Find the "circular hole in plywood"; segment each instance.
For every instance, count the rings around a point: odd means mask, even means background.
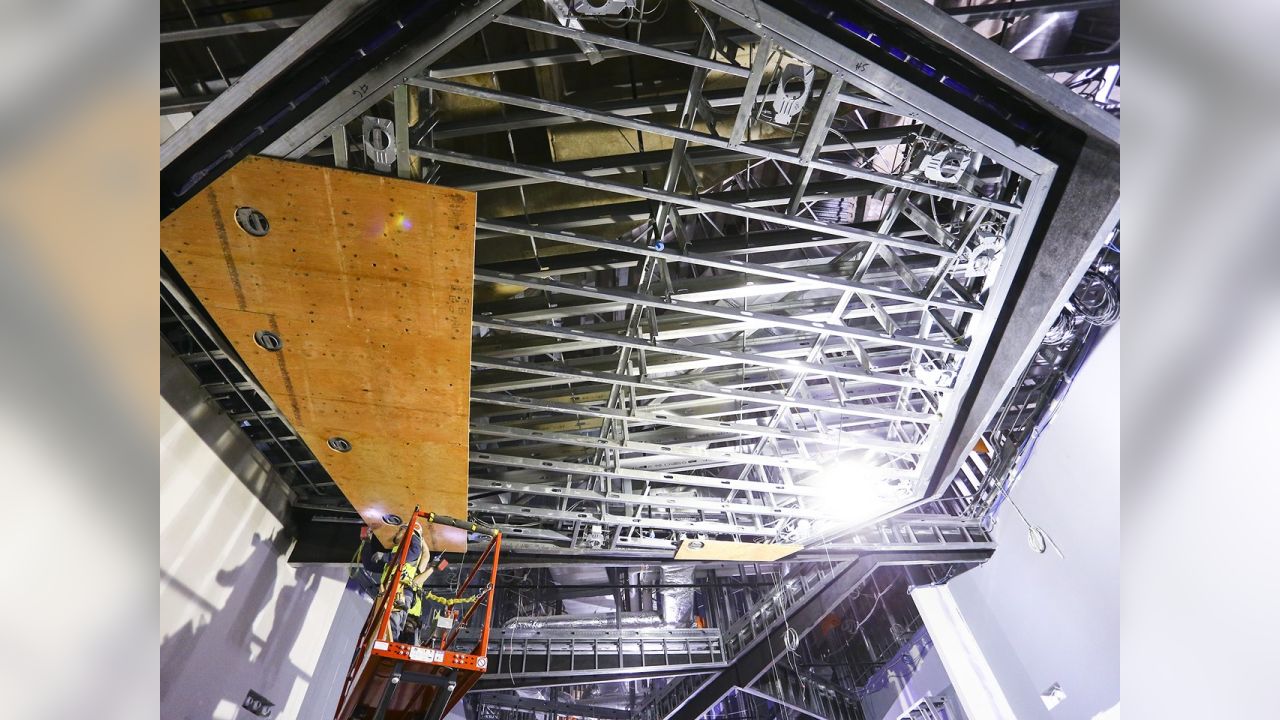
[[[254,333],[254,340],[257,345],[270,352],[277,352],[283,347],[282,339],[275,332],[268,330],[260,330]]]
[[[247,233],[256,237],[266,236],[270,229],[270,225],[265,215],[255,208],[249,207],[239,207],[235,213],[235,219],[238,226]]]
[[[348,452],[353,448],[350,442],[344,438],[337,436],[335,436],[328,439],[327,444],[329,448],[337,452],[344,453]]]

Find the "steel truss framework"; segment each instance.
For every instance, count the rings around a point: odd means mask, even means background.
[[[937,71],[909,77],[883,57],[917,68],[931,66],[873,36],[863,55],[759,1],[669,0],[636,3],[639,16],[579,16],[557,1],[482,0],[387,56],[319,102],[290,104],[302,119],[287,127],[255,126],[265,154],[465,188],[479,194],[472,370],[471,513],[501,527],[512,540],[509,569],[525,572],[588,564],[645,566],[668,558],[680,539],[696,536],[762,542],[840,539],[779,564],[778,573],[809,573],[823,555],[851,574],[838,587],[812,586],[832,607],[867,578],[874,555],[943,566],[981,561],[992,550],[974,510],[990,503],[977,490],[934,502],[964,457],[964,471],[981,475],[990,459],[965,438],[985,425],[971,386],[1021,372],[992,367],[993,337],[1044,233],[1041,217],[1059,168],[1050,154],[978,117],[976,105],[1016,118],[1019,109],[982,96],[960,104],[943,89],[964,84]],[[173,276],[163,292],[171,344],[288,478],[302,505],[340,514],[349,510],[334,486]],[[832,716],[856,716],[814,676],[777,666],[734,637],[737,615],[723,607],[711,630],[684,637],[690,667],[715,670],[690,687],[703,703],[667,708],[693,717],[718,701]],[[166,166],[251,95],[340,26],[358,3],[333,3],[233,87],[162,158]],[[876,484],[911,513],[885,512],[857,532],[814,477],[845,466],[837,482]],[[483,717],[530,717],[539,710],[587,715],[590,703],[568,699],[535,709],[529,699],[504,694],[468,710]],[[649,640],[619,631],[597,637],[619,654],[651,655]],[[513,635],[531,655],[578,650],[577,640]],[[1032,13],[1060,4],[1034,0],[989,6],[972,19]],[[1063,247],[1059,283],[1073,288],[1071,275],[1091,237]],[[644,680],[646,714],[680,686]],[[1070,103],[1048,92],[1050,112],[1079,128]],[[643,594],[615,581],[609,585],[619,611]],[[922,12],[919,31],[949,38],[935,16]],[[897,647],[867,647],[869,668]],[[800,649],[812,660],[819,651],[807,638]],[[778,623],[810,604],[778,611]],[[198,189],[200,176],[171,185]],[[837,687],[866,681],[835,677]],[[983,52],[955,43],[972,59]]]
[[[301,159],[330,145],[332,162],[372,170],[359,117],[376,116],[394,122],[395,163],[384,171],[475,190],[481,195],[476,277],[481,300],[474,323],[471,511],[495,523],[562,546],[671,547],[688,535],[751,540],[794,540],[841,523],[848,509],[833,509],[807,480],[821,467],[854,461],[861,474],[841,481],[888,483],[903,503],[921,496],[937,465],[954,407],[981,351],[1055,170],[1051,162],[847,52],[836,60],[747,15],[733,2],[672,3],[667,13],[684,13],[697,34],[650,39],[643,23],[618,30],[602,17],[565,20],[548,8],[500,2],[486,6],[488,23],[454,54],[427,55],[359,102],[332,103],[267,148],[266,153]],[[593,61],[644,60],[683,82],[683,94],[659,94],[633,83],[630,98],[593,102],[587,90],[528,91],[531,67],[563,79]],[[546,134],[555,152],[559,129],[625,135],[639,151],[536,162],[529,131]],[[973,163],[952,183],[929,178],[922,168],[926,158],[949,149]],[[809,73],[789,123],[778,109],[786,75]],[[486,250],[515,244],[529,249],[505,263]],[[545,52],[493,57],[490,47],[546,48]],[[586,200],[554,205],[536,200],[568,191]],[[467,102],[485,108],[479,121],[457,117]]]
[[[429,52],[415,59],[376,93],[340,95],[266,149],[267,153],[303,159],[326,143],[336,164],[475,189],[480,195],[476,283],[506,292],[502,300],[477,303],[473,360],[472,512],[561,545],[670,546],[687,534],[754,540],[799,539],[842,520],[805,480],[826,465],[855,461],[861,480],[895,483],[902,503],[919,496],[936,468],[956,403],[983,347],[1055,169],[1046,159],[846,51],[836,59],[817,42],[803,45],[729,1],[681,5],[699,34],[639,42],[644,24],[619,32],[603,19],[561,21],[551,9],[494,2],[457,21],[476,36],[453,53]],[[641,58],[688,82],[682,95],[654,95],[632,82],[632,99],[590,103],[586,91],[543,97],[504,90],[537,67],[561,74],[599,58],[620,61]],[[586,127],[597,133],[630,133],[631,143],[670,149],[597,155],[559,162],[522,162],[518,134]],[[357,118],[381,116],[393,123],[395,165],[375,167]],[[928,178],[922,168],[926,157],[949,149],[972,162],[952,183]],[[790,125],[777,115],[785,74],[810,72]],[[590,203],[541,211],[529,193],[580,192]],[[486,249],[514,243],[528,246],[525,260],[495,263]],[[450,120],[460,102],[480,102],[488,112],[479,120]],[[491,57],[491,46],[549,48],[520,57]],[[519,213],[485,210],[503,207],[513,189],[520,195]]]
[[[957,405],[972,378],[1055,172],[1054,163],[894,73],[810,32],[773,8],[734,0],[672,0],[665,13],[685,20],[662,25],[558,14],[555,6],[492,0],[452,20],[449,42],[410,44],[266,147],[264,152],[473,189],[480,194],[477,259],[472,391],[472,512],[533,539],[571,547],[671,547],[688,535],[764,541],[801,540],[840,527],[848,509],[823,506],[823,492],[809,482],[820,469],[850,463],[857,475],[840,480],[887,485],[904,506],[946,474],[943,440],[954,434]],[[631,78],[620,93],[572,86],[586,69],[641,60],[683,85],[682,93]],[[945,182],[925,168],[932,155],[967,165]],[[374,152],[368,117],[391,123],[382,145],[395,160]],[[255,427],[282,424],[268,406],[243,417]],[[573,158],[572,132],[602,142]],[[185,359],[226,365],[202,347]]]
[[[719,624],[716,630],[631,629],[622,628],[503,630],[491,646],[490,659],[503,667],[481,682],[480,693],[469,700],[471,712],[483,711],[486,706],[528,712],[569,712],[584,717],[693,718],[718,707],[717,715],[737,702],[736,694],[745,692],[818,718],[861,718],[860,697],[879,688],[888,665],[899,675],[910,675],[916,658],[902,654],[919,643],[921,622],[907,591],[914,585],[943,581],[986,556],[979,548],[958,546],[943,552],[889,553],[847,562],[818,562],[792,566],[784,572],[763,571],[756,567],[703,571],[699,578],[703,607]],[[516,697],[512,690],[542,688]]]

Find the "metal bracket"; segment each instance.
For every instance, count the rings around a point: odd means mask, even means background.
[[[366,116],[362,118],[362,143],[365,154],[372,160],[376,169],[381,172],[387,172],[391,171],[396,162],[397,152],[395,141],[395,126],[393,121],[381,118]]]
[[[563,0],[544,0],[547,7],[557,19],[561,25],[578,30],[584,30],[583,26],[577,19],[573,17],[568,7]],[[604,59],[598,49],[590,43],[575,38],[574,42],[582,51],[591,65],[595,65]]]
[[[781,124],[789,124],[803,109],[810,95],[816,70],[810,65],[793,63],[784,66],[777,80],[777,85],[772,101],[775,122]]]
[[[590,16],[605,16],[621,14],[624,10],[635,10],[635,0],[573,0],[573,11],[579,15]]]

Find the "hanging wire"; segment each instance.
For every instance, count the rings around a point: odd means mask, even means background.
[[[1078,314],[1092,324],[1102,327],[1113,325],[1119,320],[1120,310],[1119,289],[1112,280],[1096,270],[1088,270],[1084,275],[1080,283],[1072,294],[1072,304]]]

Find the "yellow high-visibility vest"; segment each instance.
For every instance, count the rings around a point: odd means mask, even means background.
[[[405,562],[400,579],[403,590],[413,595],[414,601],[408,610],[409,616],[420,617],[423,609],[421,594],[415,591],[409,584],[418,574],[417,563]],[[381,581],[384,588],[387,583],[395,563],[388,563],[383,572]],[[391,550],[391,556],[398,558],[399,546],[397,545]],[[397,598],[397,604],[402,605],[399,598]]]

